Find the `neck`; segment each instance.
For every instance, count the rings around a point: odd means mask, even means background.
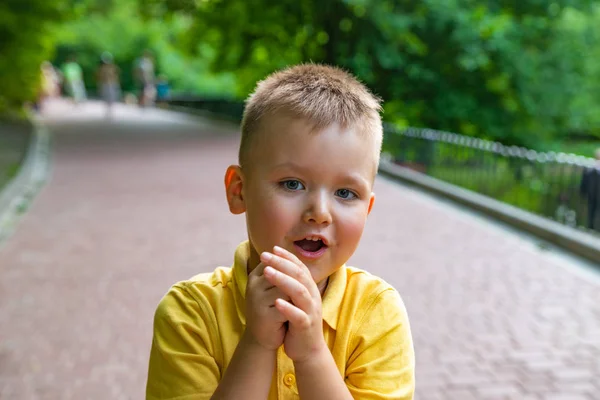
[[[317,284],[321,296],[322,298],[324,294],[328,284],[329,276],[322,281]]]
[[[257,252],[252,244],[250,244],[250,256],[248,260],[247,269],[249,275],[258,265],[261,261],[260,260],[260,256]]]

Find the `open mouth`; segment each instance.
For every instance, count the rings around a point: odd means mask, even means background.
[[[311,258],[317,257],[323,254],[328,247],[321,238],[313,237],[309,237],[304,239],[300,240],[294,242],[295,246],[303,256]]]

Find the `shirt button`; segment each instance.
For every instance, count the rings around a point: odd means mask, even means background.
[[[292,374],[286,374],[283,380],[284,384],[289,387],[293,386],[295,382],[295,376]]]

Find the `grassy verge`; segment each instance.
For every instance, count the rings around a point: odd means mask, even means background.
[[[384,144],[384,150],[392,155],[393,160],[399,164],[452,184],[474,191],[520,208],[558,221],[571,226],[584,226],[587,220],[587,203],[580,191],[581,180],[584,169],[578,165],[553,161],[542,162],[524,157],[513,157],[459,144],[426,140],[408,136],[389,134]]]
[[[28,148],[31,131],[31,126],[26,122],[14,122],[0,121],[0,191],[15,177],[19,170],[21,164],[25,157]]]

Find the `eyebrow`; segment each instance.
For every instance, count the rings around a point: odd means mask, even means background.
[[[296,170],[301,172],[305,172],[308,170],[307,169],[292,162],[285,162],[275,166],[274,169],[278,170],[283,169],[291,169]]]
[[[356,185],[366,190],[368,190],[370,186],[368,180],[358,174],[349,174],[351,175],[346,175],[342,177],[341,181],[346,182],[352,185]]]

